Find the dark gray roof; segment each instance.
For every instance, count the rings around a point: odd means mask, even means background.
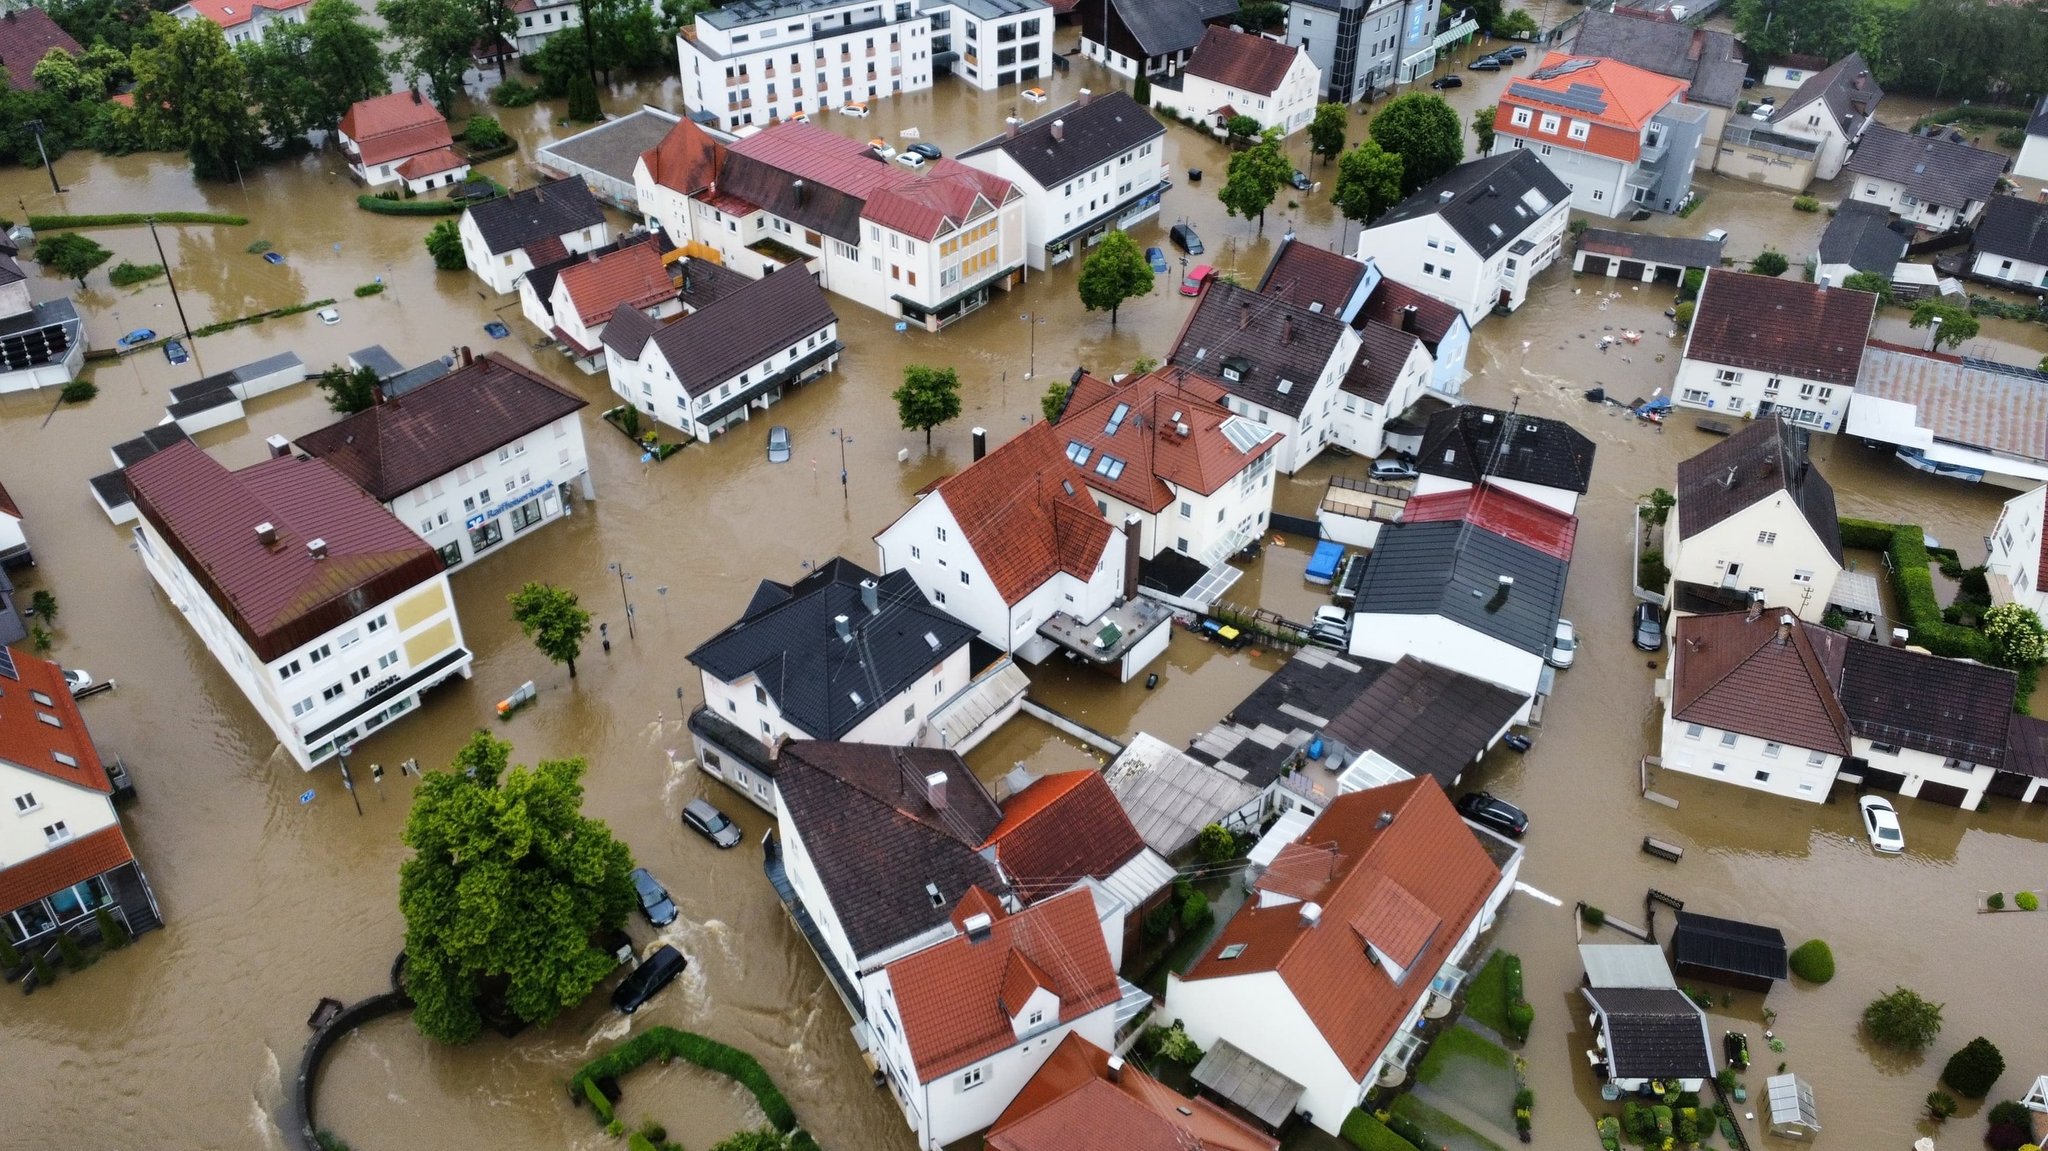
[[[734,291],[722,293],[702,308],[666,323],[625,308],[614,314],[602,335],[604,345],[638,361],[650,339],[659,347],[678,385],[693,398],[832,324],[837,319],[823,290],[801,265],[791,265]]]
[[[1679,463],[1677,470],[1676,505],[1681,539],[1688,539],[1780,491],[1785,491],[1838,565],[1843,561],[1833,489],[1817,469],[1811,466],[1805,432],[1786,420],[1759,419],[1749,422],[1736,433]]]
[[[719,195],[736,197],[782,218],[855,246],[859,245],[860,219],[866,203],[861,197],[835,187],[821,179],[797,180],[791,173],[763,159],[729,150],[716,178]],[[884,163],[878,157],[858,162]]]
[[[1782,932],[1775,928],[1679,910],[1676,914],[1677,922],[1672,941],[1674,965],[1701,967],[1748,976],[1778,980],[1786,979],[1788,967],[1787,948]]]
[[[1938,206],[1960,209],[1970,202],[1990,200],[2010,160],[2003,155],[1933,136],[1918,136],[1874,122],[1867,127],[1844,167],[1851,173],[1894,182],[1919,199]]]
[[[1963,660],[1945,659],[1872,642],[1849,641],[1842,673],[1840,697],[1854,733],[1864,738],[1975,764],[2002,767],[2006,756],[2006,738],[2016,687],[2014,672]]]
[[[1393,664],[1332,653],[1319,648],[1305,648],[1286,662],[1189,747],[1187,755],[1259,790],[1277,781],[1299,745],[1284,738],[1291,733],[1301,732],[1300,745],[1322,731],[1329,722],[1350,707]]]
[[[1883,205],[1844,198],[1819,239],[1817,253],[1821,264],[1847,264],[1859,271],[1883,274],[1888,278],[1905,253],[1908,240],[1892,227],[1892,215]]]
[[[834,558],[791,586],[763,580],[743,617],[701,644],[686,657],[698,667],[728,684],[754,674],[788,722],[817,739],[839,739],[967,644],[976,631],[928,602],[907,571],[878,577],[844,558]],[[867,610],[861,584],[876,580],[876,610]],[[834,619],[842,616],[848,620],[849,639],[840,639]]]
[[[1430,419],[1417,458],[1417,468],[1425,473],[1471,484],[1482,476],[1587,493],[1596,451],[1592,441],[1569,424],[1559,420],[1474,406],[1461,406],[1436,412]],[[1501,444],[1503,429],[1507,432],[1505,445]]]
[[[1568,55],[1604,57],[1689,83],[1688,103],[1733,108],[1740,97],[1745,70],[1741,55],[1741,44],[1728,32],[1698,28],[1685,23],[1632,17],[1615,13],[1586,11]]]
[[[1562,605],[1569,563],[1532,547],[1456,519],[1383,525],[1355,606],[1358,613],[1442,616],[1521,650],[1541,655],[1548,654]],[[1501,576],[1513,577],[1512,587],[1501,585]]]
[[[2048,264],[2048,205],[2014,196],[1998,196],[1990,200],[1977,224],[1973,245],[1974,250],[2029,263]]]
[[[381,345],[372,345],[349,354],[349,360],[359,367],[368,367],[375,371],[379,380],[386,380],[401,373],[405,369],[400,361]]]
[[[1347,326],[1337,316],[1315,312],[1276,296],[1260,294],[1227,281],[1214,281],[1198,303],[1169,358],[1169,363],[1197,373],[1250,403],[1293,417],[1298,416],[1337,349]],[[1226,369],[1239,378],[1226,378]]]
[[[1001,821],[1001,810],[958,755],[946,750],[820,741],[795,741],[782,746],[775,775],[780,803],[798,835],[856,956],[867,957],[948,922],[958,900],[973,885],[999,898],[1009,892],[996,866],[976,850]],[[925,781],[932,773],[945,775],[945,808],[934,808],[927,796]],[[926,889],[936,887],[937,901]]]
[[[1374,750],[1412,774],[1430,776],[1446,789],[1453,787],[1465,769],[1487,749],[1491,740],[1517,713],[1527,697],[1491,683],[1405,655],[1327,725],[1327,736],[1357,751]]]
[[[1356,327],[1360,337],[1359,349],[1340,386],[1345,392],[1357,395],[1374,404],[1387,404],[1403,367],[1420,341],[1417,336],[1390,325],[1361,320]]]
[[[2031,136],[2048,137],[2048,96],[2043,96],[2026,128],[2027,134]]]
[[[1485,260],[1510,244],[1552,207],[1569,200],[1572,191],[1538,159],[1533,150],[1517,149],[1503,154],[1467,162],[1414,193],[1376,221],[1374,227],[1432,215],[1439,216]]]
[[[601,206],[581,177],[568,177],[470,206],[468,212],[490,252],[495,255],[514,251],[541,239],[557,237],[605,222]]]
[[[1589,227],[1577,240],[1577,248],[1596,254],[1688,268],[1710,268],[1719,266],[1725,241],[1668,236]]]
[[[1085,106],[1075,102],[1020,126],[1015,136],[998,136],[959,153],[961,159],[998,150],[1010,156],[1040,187],[1051,187],[1102,165],[1145,142],[1165,135],[1164,125],[1150,112],[1121,91],[1095,97]],[[1061,122],[1061,140],[1053,139],[1053,123]]]
[[[1202,38],[1207,21],[1232,14],[1238,10],[1237,0],[1108,0],[1148,58],[1193,48]]]
[[[2007,755],[2001,770],[2038,778],[2048,778],[2048,722],[2031,716],[2014,713],[2008,721],[2007,742]]]
[[[1868,65],[1859,52],[1852,52],[1820,72],[1809,75],[1791,97],[1781,102],[1772,117],[1773,122],[1796,115],[1817,99],[1824,101],[1830,113],[1853,141],[1874,113],[1884,94],[1870,74]]]
[[[546,145],[539,150],[542,158],[552,157],[587,168],[631,185],[640,155],[658,146],[680,118],[674,114],[650,107],[642,107],[638,111],[607,121],[568,138]]]
[[[114,445],[111,450],[116,463],[124,468],[157,453],[172,445],[190,439],[189,435],[175,423],[166,423],[151,427],[139,436]]]
[[[448,374],[454,367],[447,356],[431,360],[386,379],[383,383],[386,399],[401,397]]]
[[[1697,1006],[1681,991],[1669,988],[1581,988],[1582,994],[1603,1014],[1608,1031],[1610,1075],[1615,1078],[1708,1078],[1714,1074],[1703,1016]]]

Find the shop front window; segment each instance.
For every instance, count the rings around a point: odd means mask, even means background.
[[[494,518],[469,532],[472,553],[479,553],[503,540],[503,531],[500,520]]]
[[[541,522],[543,514],[542,502],[538,497],[513,509],[510,515],[513,531],[517,533]]]

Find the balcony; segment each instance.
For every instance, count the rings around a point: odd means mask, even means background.
[[[747,84],[750,79],[746,73],[742,72],[727,77],[725,86],[729,89],[737,88]]]

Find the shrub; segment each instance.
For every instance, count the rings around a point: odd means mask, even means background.
[[[22,958],[18,949],[5,936],[0,936],[0,972],[11,971],[21,965]]]
[[[642,1134],[636,1131],[628,1135],[627,1140],[628,1151],[655,1151],[655,1145]]]
[[[385,285],[381,283],[372,283],[357,286],[354,290],[354,295],[358,298],[364,298],[379,295],[385,290]]]
[[[1998,892],[1994,892],[1986,897],[1986,905],[1988,909],[1995,911],[2003,910],[2004,906],[2004,897],[2002,893]]]
[[[2001,130],[1995,138],[1997,144],[2001,147],[2018,149],[2023,146],[2026,140],[2026,131],[2022,128],[2013,127]]]
[[[2038,895],[2031,891],[2020,891],[2015,897],[2015,904],[2021,911],[2034,911],[2039,908],[2040,902]]]
[[[482,150],[489,150],[501,147],[509,141],[509,137],[495,117],[484,115],[473,115],[468,122],[463,133],[465,141],[473,147]]]
[[[1605,915],[1603,909],[1587,904],[1581,904],[1579,909],[1580,917],[1585,924],[1595,927],[1601,927],[1605,921]]]
[[[1768,246],[1751,261],[1749,271],[1755,274],[1772,277],[1780,276],[1790,267],[1788,258],[1782,253]]]
[[[1679,330],[1689,330],[1695,314],[1696,307],[1694,301],[1687,301],[1677,305],[1674,311],[1674,323]]]
[[[160,224],[210,224],[239,226],[248,224],[247,216],[184,211],[167,211],[152,213],[145,212],[87,215],[30,215],[27,223],[37,232],[64,229],[85,229],[146,224],[153,217]]]
[[[1431,1147],[1436,1145],[1418,1123],[1404,1116],[1398,1115],[1389,1115],[1386,1120],[1387,1126],[1397,1135],[1407,1142],[1419,1148]]]
[[[1206,895],[1198,890],[1192,890],[1181,904],[1179,914],[1180,925],[1184,932],[1193,931],[1210,921],[1213,917]]]
[[[1925,1099],[1926,1110],[1930,1118],[1938,1123],[1954,1115],[1958,1109],[1957,1101],[1951,1096],[1938,1090],[1929,1092]]]
[[[1928,1001],[1909,989],[1897,985],[1893,991],[1880,996],[1867,1005],[1862,1016],[1863,1023],[1873,1039],[1884,1045],[1907,1051],[1918,1051],[1926,1047],[1940,1031],[1942,1005]]]
[[[514,79],[508,79],[491,90],[490,101],[497,106],[507,108],[516,108],[530,106],[541,97],[538,89]]]
[[[1940,1079],[1966,1098],[1981,1099],[1987,1095],[2006,1067],[2000,1050],[1986,1038],[1980,1036],[1973,1039],[1949,1058]]]
[[[1801,979],[1816,984],[1824,984],[1830,981],[1835,973],[1835,962],[1830,946],[1822,939],[1812,939],[1802,944],[1792,952],[1789,958],[1789,966],[1792,973]]]
[[[129,933],[114,917],[108,907],[104,905],[94,911],[95,923],[100,933],[102,944],[107,950],[118,950],[125,947],[131,940]]]
[[[1705,269],[1693,268],[1685,271],[1680,284],[1679,298],[1682,302],[1696,299],[1703,284]]]
[[[1354,1109],[1346,1118],[1340,1130],[1341,1139],[1362,1151],[1417,1151],[1416,1145],[1399,1136],[1381,1120],[1361,1109]]]
[[[69,970],[75,972],[83,970],[89,962],[79,945],[68,930],[60,930],[57,934],[57,946],[64,966]]]
[[[465,209],[466,205],[459,201],[430,199],[405,201],[398,199],[395,193],[373,194],[363,194],[356,197],[359,208],[376,214],[397,215],[458,215]]]
[[[1237,853],[1235,836],[1220,824],[1211,823],[1201,829],[1195,840],[1196,853],[1205,863],[1216,864],[1232,859]]]
[[[1804,213],[1814,213],[1818,212],[1820,205],[1816,198],[1802,195],[1795,198],[1792,204],[1795,210]]]
[[[779,1131],[788,1132],[796,1126],[794,1110],[756,1059],[747,1053],[697,1034],[659,1025],[583,1065],[571,1079],[571,1089],[585,1089],[597,1079],[615,1078],[657,1057],[666,1060],[678,1058],[736,1080],[754,1095],[768,1121]]]
[[[322,1129],[315,1133],[314,1139],[316,1147],[321,1151],[350,1151],[349,1145],[343,1140],[328,1130]]]
[[[139,265],[124,260],[116,265],[109,273],[109,279],[113,286],[124,287],[145,282],[165,274],[165,265],[155,264]]]
[[[89,401],[97,396],[99,390],[94,382],[82,378],[65,384],[60,392],[60,400],[65,403],[81,403]]]
[[[1534,1014],[1533,1007],[1524,1000],[1518,1000],[1509,1005],[1507,1018],[1511,1038],[1518,1042],[1526,1042],[1533,1024]]]
[[[1989,1110],[1987,1118],[1990,1125],[2011,1124],[2024,1126],[2030,1124],[2033,1112],[2022,1103],[2008,1100],[1995,1105]]]
[[[265,239],[259,239],[250,243],[245,250],[250,254],[260,254],[270,251],[273,247],[272,242]]]
[[[1993,1123],[1989,1128],[1984,1138],[1985,1143],[1994,1151],[2017,1151],[2030,1143],[2031,1135],[2031,1120],[2018,1123]]]
[[[615,1118],[606,1124],[604,1129],[606,1134],[611,1137],[617,1138],[623,1135],[625,1130],[624,1125],[622,1121]]]
[[[615,1119],[614,1108],[593,1079],[585,1078],[581,1084],[582,1095],[589,1101],[601,1124],[608,1124]]]
[[[42,953],[38,952],[32,956],[30,961],[31,971],[36,986],[45,986],[55,983],[55,973],[48,965]],[[30,989],[28,983],[24,982],[23,986],[25,992]]]
[[[1511,1003],[1522,1000],[1524,995],[1522,963],[1518,955],[1510,953],[1505,955],[1503,966],[1505,990],[1507,999]]]

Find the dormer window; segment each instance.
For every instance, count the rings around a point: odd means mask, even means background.
[[[1251,369],[1251,363],[1243,357],[1230,357],[1222,360],[1222,375],[1225,380],[1231,382],[1241,382],[1249,373]]]

